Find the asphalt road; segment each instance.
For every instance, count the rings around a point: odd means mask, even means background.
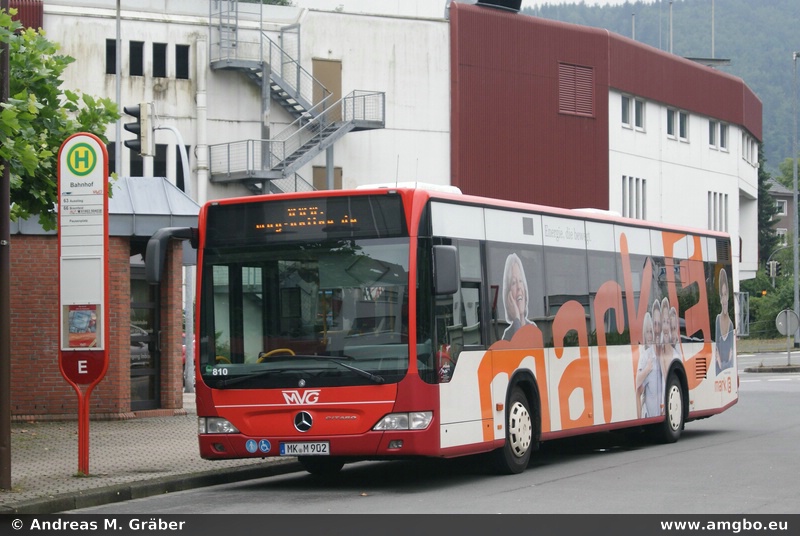
[[[186,514],[209,513],[263,514],[282,513],[302,514],[347,513],[519,513],[784,514],[795,513],[800,502],[800,458],[796,455],[800,437],[800,374],[740,373],[740,402],[724,414],[688,424],[678,444],[659,445],[613,432],[547,443],[535,456],[528,470],[519,476],[496,476],[477,459],[366,462],[349,465],[334,479],[319,479],[304,472],[147,498],[79,511],[96,514]],[[761,364],[786,364],[786,352],[740,358],[740,369]],[[800,354],[793,355],[792,363],[800,363]]]

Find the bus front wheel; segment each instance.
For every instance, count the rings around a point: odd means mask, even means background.
[[[527,468],[530,458],[533,445],[533,420],[528,399],[519,387],[514,387],[508,400],[505,425],[506,433],[505,446],[493,452],[494,464],[498,472],[504,474],[519,474]]]
[[[314,456],[299,456],[298,460],[305,470],[312,475],[325,476],[333,475],[339,472],[344,466],[344,461],[336,457]]]

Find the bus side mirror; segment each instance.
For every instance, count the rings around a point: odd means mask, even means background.
[[[433,247],[434,275],[434,295],[452,295],[458,291],[460,280],[457,247],[448,245],[436,245]]]
[[[147,282],[152,285],[160,283],[162,276],[168,243],[170,239],[190,240],[195,248],[196,246],[196,229],[185,227],[170,227],[160,229],[154,233],[148,241],[145,256],[145,273]]]

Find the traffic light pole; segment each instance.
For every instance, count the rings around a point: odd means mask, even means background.
[[[796,315],[800,316],[800,282],[798,279],[800,275],[800,255],[798,251],[798,240],[800,236],[798,232],[798,168],[797,157],[798,159],[797,134],[797,61],[799,52],[793,52],[793,63],[794,67],[793,82],[793,153],[792,157],[793,163],[793,227],[792,231],[794,296],[793,309]],[[794,342],[795,347],[800,346],[800,328],[795,331]]]
[[[194,303],[193,266],[186,266],[184,279],[186,287],[184,294],[185,325],[186,365],[184,372],[184,389],[186,393],[194,393]],[[168,130],[175,135],[181,156],[183,171],[185,193],[192,199],[191,180],[187,154],[184,141],[180,132],[177,128],[170,126],[157,126],[152,130]]]

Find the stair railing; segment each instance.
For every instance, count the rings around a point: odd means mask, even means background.
[[[317,116],[310,120],[299,119],[282,130],[275,138],[268,140],[270,145],[269,169],[275,169],[300,150],[310,144],[317,138],[322,138],[318,142],[348,123],[356,121],[365,121],[384,122],[385,112],[385,94],[381,92],[372,92],[355,90],[338,101],[324,108]]]
[[[288,94],[297,100],[307,104],[326,101],[331,94],[329,90],[309,72],[301,66],[298,60],[292,57],[275,42],[262,32],[263,38],[267,51],[267,59],[271,68],[271,75]]]
[[[286,127],[274,138],[266,140],[251,139],[213,145],[209,146],[209,166],[212,175],[252,174],[256,171],[271,170],[278,168],[302,148],[312,148],[324,139],[349,123],[366,122],[375,125],[385,125],[385,93],[379,92],[356,90],[326,108],[313,119],[301,118]]]

